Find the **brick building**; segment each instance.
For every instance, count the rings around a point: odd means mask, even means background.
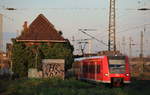
[[[53,44],[58,43],[62,43],[64,45],[68,44],[69,40],[63,38],[65,37],[62,36],[62,32],[55,29],[54,25],[49,21],[48,20],[43,14],[41,14],[28,26],[27,22],[24,22],[23,28],[22,32],[20,36],[16,37],[17,38],[12,40],[16,40],[14,41],[25,44],[26,47],[29,47],[33,45],[36,46],[46,44],[51,47]],[[38,57],[40,57],[40,55],[39,51],[40,47],[35,47],[30,50],[34,53],[30,55],[36,55],[31,57],[34,57],[31,59],[35,59],[36,60],[28,61],[28,59],[23,60],[27,55],[19,54],[17,54],[23,57],[19,57],[19,59],[13,56],[14,52],[12,55],[12,58],[19,60],[21,59],[22,61],[19,61],[15,63],[18,64],[24,64],[20,67],[23,67],[28,68],[23,70],[25,71],[22,72],[26,72],[27,70],[28,69],[28,77],[41,77],[41,72],[42,72],[41,70],[45,70],[45,67],[41,69],[40,67],[42,67],[43,63],[39,61],[43,60],[43,58],[48,58],[46,57],[41,57],[41,58],[38,62]],[[57,64],[49,64],[52,65],[48,68],[46,68],[47,71],[51,70],[51,66],[53,65],[53,67],[57,65],[58,69],[57,67],[57,70],[62,66],[58,66]],[[60,51],[59,50],[62,47],[57,47],[59,48],[57,54],[55,52],[54,56],[55,57],[55,55],[62,54],[64,53]],[[64,63],[62,63],[63,70],[60,71],[63,73],[65,72],[63,71],[65,67],[64,68]],[[64,60],[67,55],[65,52],[64,57],[65,58],[59,58],[63,60]],[[51,74],[56,71],[54,68],[52,71],[53,72],[49,72],[51,76]],[[16,74],[18,74],[20,73],[19,70],[21,71],[23,71],[19,69]],[[68,50],[68,46],[64,47],[61,49],[65,48]],[[26,64],[30,64],[31,67],[26,66],[28,65]],[[37,71],[36,69],[37,69],[40,70],[40,72]],[[68,56],[70,52],[71,54],[71,51],[69,51]],[[51,51],[48,53],[52,52],[54,51]],[[49,55],[45,55],[43,56],[47,56]],[[31,64],[35,64],[33,65],[31,66]],[[14,47],[12,50],[13,51]],[[56,60],[55,58],[53,59]],[[14,71],[15,73],[15,68]],[[53,56],[52,54],[51,56]],[[64,62],[66,62],[65,60]],[[34,67],[35,69],[33,69]],[[43,52],[42,53],[43,55]]]
[[[21,42],[25,42],[27,46],[28,45],[39,44],[42,42],[51,43],[63,43],[67,41],[67,40],[64,39],[61,34],[60,31],[57,31],[54,26],[54,25],[50,23],[52,22],[49,22],[47,18],[42,14],[40,14],[28,27],[27,22],[24,23],[23,28],[24,28],[20,36],[16,38],[16,41]]]

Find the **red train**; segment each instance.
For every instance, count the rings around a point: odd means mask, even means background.
[[[114,86],[119,86],[125,83],[130,83],[130,77],[131,79],[129,67],[128,57],[124,56],[95,56],[93,57],[87,57],[77,58],[75,59],[75,63],[73,64],[73,68],[76,78],[83,80],[93,81],[95,82],[110,83]]]

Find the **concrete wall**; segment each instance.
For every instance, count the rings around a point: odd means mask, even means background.
[[[28,78],[42,78],[43,76],[42,75],[42,71],[39,71],[35,68],[30,68],[28,71]]]

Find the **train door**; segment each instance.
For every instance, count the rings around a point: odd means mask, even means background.
[[[95,66],[94,61],[90,61],[89,67],[90,79],[93,80],[95,79]]]
[[[80,75],[76,77],[79,79],[80,79],[84,77],[83,74],[83,61],[80,61],[80,64],[78,66],[79,73],[77,74]]]
[[[95,80],[97,81],[101,81],[102,79],[102,68],[101,64],[102,66],[101,60],[97,61],[95,63]]]
[[[87,77],[85,78],[90,79],[90,61],[88,59],[87,64]]]
[[[83,77],[81,78],[85,79],[87,76],[87,66],[86,62],[83,61],[82,70],[83,71],[82,75]]]

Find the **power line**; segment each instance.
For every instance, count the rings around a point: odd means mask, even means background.
[[[24,10],[99,10],[101,8],[20,8],[6,7],[2,7],[3,10],[11,10],[9,11],[15,10],[13,11],[17,10],[15,11],[19,10],[21,11]]]
[[[118,34],[122,33],[126,33],[126,31],[134,30],[138,28],[150,25],[150,23],[146,23],[148,24],[144,24],[136,26],[122,30],[116,33]],[[101,38],[103,38],[107,36],[108,35],[102,35]]]
[[[86,35],[92,38],[93,39],[94,39],[99,42],[106,46],[109,46],[101,40],[100,40],[93,36],[80,29],[78,30],[80,31]],[[91,30],[91,29],[90,28],[90,30]],[[86,29],[86,31],[87,31],[87,30]]]

